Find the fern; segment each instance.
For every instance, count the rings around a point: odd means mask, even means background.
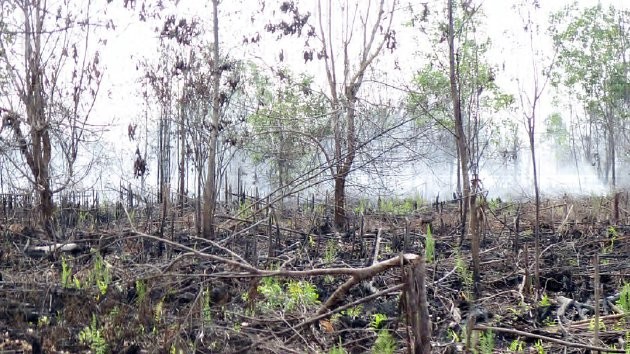
[[[479,342],[480,350],[481,354],[491,354],[494,352],[495,342],[494,333],[490,330],[486,330],[481,336]]]

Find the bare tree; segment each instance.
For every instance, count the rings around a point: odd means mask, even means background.
[[[215,233],[214,222],[216,206],[217,192],[217,168],[216,157],[221,104],[220,87],[220,82],[222,71],[220,63],[219,48],[219,31],[218,8],[218,0],[212,0],[213,12],[213,42],[212,53],[213,57],[212,82],[212,88],[213,92],[212,99],[212,113],[211,120],[212,124],[210,134],[207,167],[207,176],[204,190],[203,223],[202,231],[205,238],[213,238]]]
[[[79,171],[75,169],[80,148],[89,132],[86,124],[98,93],[102,76],[99,67],[99,52],[91,50],[91,1],[82,3],[83,11],[75,11],[77,5],[64,2],[60,7],[51,8],[51,4],[43,0],[14,0],[4,1],[0,15],[3,25],[0,34],[0,60],[10,82],[8,89],[4,92],[0,109],[2,116],[2,126],[0,133],[6,128],[12,132],[12,138],[4,151],[17,151],[9,160],[34,189],[38,197],[39,222],[50,236],[54,238],[54,210],[53,195],[72,185],[88,173],[90,162],[85,163],[85,168]]]
[[[534,285],[538,290],[540,273],[539,267],[540,245],[540,191],[538,177],[538,166],[536,156],[536,138],[535,140],[537,113],[542,95],[549,81],[550,77],[549,73],[555,61],[556,50],[549,61],[541,64],[541,54],[535,50],[535,35],[539,34],[538,23],[536,23],[533,17],[535,9],[539,8],[538,1],[533,0],[530,6],[526,1],[522,6],[523,14],[522,12],[523,27],[528,34],[529,48],[532,58],[531,67],[531,71],[528,75],[533,82],[531,87],[528,91],[525,87],[520,87],[520,104],[523,111],[523,115],[528,136],[533,172],[533,183],[535,198],[535,219],[534,232],[535,254]]]
[[[333,31],[333,23],[337,9],[332,7],[332,1],[328,2],[326,13],[322,10],[322,1],[318,0],[318,9],[319,31],[331,103],[334,152],[329,164],[330,171],[334,182],[334,218],[336,226],[340,227],[346,225],[346,183],[357,153],[356,115],[360,89],[363,83],[366,71],[381,52],[385,45],[392,50],[395,46],[395,33],[391,29],[396,1],[391,2],[391,7],[387,10],[384,0],[379,0],[374,10],[375,1],[370,1],[365,4],[354,3],[354,8],[346,1],[342,11],[342,17],[345,22],[340,26],[342,33],[336,35]],[[358,58],[353,58],[351,51],[354,37],[361,40]],[[360,21],[358,37],[354,36],[354,22],[358,17]],[[341,48],[341,66],[337,61],[336,48]],[[335,46],[335,41],[339,37],[341,42],[339,46]],[[328,20],[324,23],[324,16]]]

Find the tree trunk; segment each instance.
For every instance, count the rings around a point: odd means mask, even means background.
[[[347,147],[346,156],[338,156],[338,162],[337,173],[334,177],[335,185],[335,198],[334,202],[335,206],[335,224],[338,229],[344,229],[347,225],[347,221],[345,203],[346,203],[345,192],[346,182],[356,155],[356,143],[355,120],[355,104],[357,99],[354,92],[346,88],[346,97],[348,101],[347,105],[346,120],[347,124],[346,137]]]
[[[468,153],[462,115],[459,89],[458,85],[455,59],[454,38],[453,9],[453,0],[448,0],[448,11],[449,23],[448,34],[449,56],[449,69],[451,97],[453,105],[453,112],[455,125],[455,129],[458,160],[459,164],[458,169],[461,174],[461,184],[463,191],[462,197],[463,201],[462,221],[460,245],[466,236],[466,228],[468,209],[470,202],[470,194],[471,188],[468,167]]]
[[[613,222],[617,223],[619,220],[619,194],[616,188],[617,181],[616,178],[616,154],[615,143],[614,128],[614,124],[610,118],[609,120],[608,126],[609,134],[609,143],[611,166],[611,172],[612,176],[611,183],[611,192],[613,199]]]
[[[426,272],[425,259],[421,256],[420,259],[407,267],[406,276],[406,285],[405,298],[408,323],[411,328],[412,349],[408,352],[415,354],[420,354],[431,353],[431,322],[428,308],[429,308],[426,291]]]
[[[180,124],[179,128],[180,150],[179,166],[178,167],[179,171],[178,202],[179,215],[182,216],[183,214],[184,204],[186,192],[185,190],[186,182],[185,184],[186,176],[186,117],[186,112],[184,108],[185,102],[185,98],[186,94],[185,91],[182,95],[182,99],[180,102]]]
[[[221,75],[219,51],[219,45],[218,4],[219,0],[212,0],[213,10],[213,30],[214,34],[213,53],[213,59],[212,88],[213,92],[212,109],[212,126],[210,136],[208,160],[206,184],[204,191],[203,237],[213,239],[215,231],[214,226],[217,193],[216,158],[220,112],[220,79]]]
[[[50,182],[51,141],[47,126],[43,81],[43,72],[41,58],[41,36],[43,25],[44,9],[40,9],[40,3],[25,6],[25,55],[27,63],[27,73],[28,86],[25,101],[28,122],[31,128],[30,130],[32,149],[27,157],[27,162],[32,173],[36,184],[34,189],[38,192],[39,204],[40,224],[49,236],[54,239],[53,218],[54,204],[52,198],[52,190]],[[33,9],[35,12],[34,17],[36,23],[32,26],[30,21]],[[28,148],[24,147],[23,152],[28,153]]]
[[[474,226],[471,243],[472,247],[474,290],[476,295],[480,290],[478,286],[479,282],[479,232],[475,199],[471,197],[471,181],[469,175],[469,154],[466,135],[464,129],[458,81],[458,74],[455,59],[455,55],[453,7],[453,0],[448,0],[448,19],[449,71],[451,97],[453,104],[453,110],[457,147],[460,160],[461,177],[463,190],[463,200],[462,223],[460,239],[460,246],[467,235],[466,221],[468,216],[468,211],[471,210],[471,224]]]
[[[528,129],[532,162],[535,197],[535,214],[534,237],[535,246],[534,285],[537,295],[540,284],[540,262],[539,258],[540,252],[540,195],[538,181],[538,177],[537,164],[535,152],[535,121],[536,99],[535,99],[532,111],[532,116],[528,118]]]
[[[334,215],[335,225],[339,228],[343,227],[347,222],[346,218],[345,205],[345,187],[347,174],[345,175],[341,173],[336,175],[334,179],[334,189],[335,193],[334,198]]]

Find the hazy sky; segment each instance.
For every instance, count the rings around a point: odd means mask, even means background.
[[[136,70],[137,61],[158,56],[158,41],[154,32],[147,23],[139,22],[137,16],[130,15],[129,11],[115,6],[109,6],[108,15],[114,18],[119,28],[108,35],[109,39],[107,47],[103,51],[103,60],[107,67],[105,86],[111,93],[111,99],[102,100],[108,115],[127,120],[130,115],[128,109],[138,107],[138,101],[128,92],[142,89],[137,81],[142,72]],[[502,77],[516,77],[518,73],[529,60],[519,41],[524,40],[520,17],[512,8],[512,4],[518,2],[513,0],[483,0],[483,7],[490,37],[493,42],[493,52],[497,54],[496,63],[505,62],[507,71]],[[228,23],[229,13],[220,19],[222,25],[221,32],[222,37],[227,43],[228,50],[233,50],[241,46],[242,35],[252,30],[239,28],[243,24],[242,19],[232,17]],[[211,16],[211,10],[208,5],[209,1],[191,0],[180,0],[177,9],[178,14],[202,16],[206,13],[208,21]],[[399,42],[399,52],[394,53],[402,64],[408,64],[412,68],[416,59],[409,55],[418,47],[418,43]],[[564,0],[541,0],[541,15],[545,17],[551,12],[573,2]],[[577,2],[583,6],[591,6],[600,2],[605,5],[614,4],[620,7],[630,8],[630,0],[581,0]],[[273,48],[273,44],[262,49],[273,54],[280,48]],[[403,21],[405,14],[399,14],[397,20]],[[246,0],[247,4],[258,3],[253,0]],[[546,47],[551,43],[547,42],[539,44]],[[233,12],[235,10],[227,9],[222,12]],[[223,9],[229,2],[224,0]],[[544,17],[541,22],[547,22]],[[115,108],[110,104],[115,102]],[[402,0],[401,4],[407,3]],[[139,114],[135,112],[132,116]]]

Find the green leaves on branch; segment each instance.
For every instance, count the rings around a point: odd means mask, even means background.
[[[601,4],[579,11],[575,4],[551,15],[550,30],[558,55],[558,65],[552,73],[552,81],[555,86],[563,85],[580,99],[586,101],[602,101],[611,103],[628,94],[628,64],[624,59],[625,52],[629,49],[624,45],[630,36],[630,27],[628,21],[630,17],[630,12],[626,10],[619,10],[612,6],[605,9]]]
[[[283,186],[297,174],[303,171],[312,159],[318,152],[319,147],[317,143],[327,136],[330,130],[325,109],[325,97],[312,89],[313,78],[303,74],[295,75],[289,69],[283,68],[274,71],[274,76],[268,76],[261,72],[259,68],[251,63],[250,67],[253,90],[252,95],[255,111],[247,117],[247,121],[253,133],[248,147],[255,163],[264,163],[269,165],[270,169],[278,172],[274,177],[279,185]]]

